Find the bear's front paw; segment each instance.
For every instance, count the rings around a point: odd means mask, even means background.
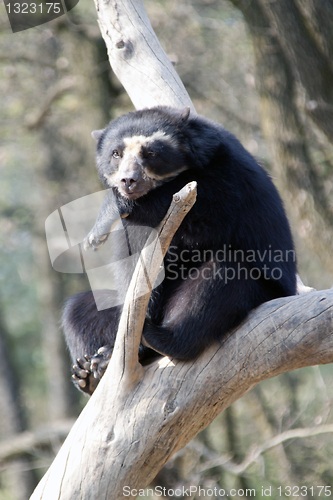
[[[102,246],[108,238],[109,234],[98,235],[94,232],[90,232],[83,242],[84,249],[87,251],[90,248],[96,250]]]

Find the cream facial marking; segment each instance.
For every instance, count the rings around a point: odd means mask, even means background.
[[[137,163],[142,166],[141,155],[142,147],[146,147],[153,143],[156,140],[162,141],[168,144],[170,144],[174,147],[178,147],[178,143],[177,139],[172,137],[168,135],[163,131],[158,131],[149,136],[142,136],[144,135],[127,137],[123,139],[125,146],[123,153],[123,158],[129,159],[135,157]],[[174,178],[174,177],[188,168],[186,165],[170,174],[159,175],[152,171],[145,165],[145,171],[148,177],[157,181],[161,181],[170,178]]]
[[[153,172],[146,167],[145,169],[147,174],[149,177],[154,179],[155,180],[165,180],[169,178],[172,179],[182,172],[188,169],[188,167],[186,166],[184,166],[179,169],[170,173],[162,175],[159,175]]]
[[[146,144],[147,138],[143,136],[134,136],[129,138],[124,138],[123,142],[124,140],[125,147],[123,151],[123,157],[130,155],[137,156],[139,156],[141,152],[142,147],[144,144],[144,139]]]
[[[103,175],[107,182],[110,187],[113,187],[115,185],[116,177],[116,173],[108,174],[104,173]]]
[[[158,131],[147,137],[142,135],[138,136],[126,137],[123,139],[125,146],[123,153],[123,156],[130,154],[135,156],[139,156],[141,152],[142,147],[147,146],[152,143],[156,140],[160,140],[173,145],[174,147],[178,146],[177,140],[168,135],[162,131]]]

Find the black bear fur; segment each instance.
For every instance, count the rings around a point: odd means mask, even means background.
[[[153,292],[149,304],[143,335],[146,344],[159,353],[182,360],[194,360],[207,346],[222,339],[225,334],[239,324],[251,310],[266,301],[296,294],[296,262],[291,232],[279,194],[269,176],[233,135],[221,126],[200,116],[190,116],[187,108],[181,110],[165,107],[157,107],[128,113],[112,122],[104,130],[93,133],[97,141],[97,168],[104,185],[112,188],[113,198],[106,197],[95,225],[86,240],[86,247],[96,248],[105,241],[114,219],[121,216],[124,229],[139,226],[156,227],[165,215],[174,194],[190,181],[197,181],[197,201],[176,232],[164,261],[165,279]],[[73,360],[80,359],[74,370],[76,381],[91,374],[91,359],[101,346],[108,346],[110,356],[114,342],[121,310],[120,306],[98,312],[91,291],[70,298],[64,309],[63,323],[65,335]],[[125,272],[119,260],[118,293],[123,296],[128,283],[122,276]],[[150,355],[151,351],[142,346],[140,350],[140,358]],[[84,381],[80,383],[81,389],[91,393]],[[95,379],[99,378],[103,373],[95,369]],[[121,247],[115,250],[121,255]]]

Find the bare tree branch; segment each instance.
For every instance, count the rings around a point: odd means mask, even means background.
[[[0,464],[3,464],[18,457],[29,455],[34,455],[37,449],[43,447],[53,447],[56,441],[58,445],[65,439],[74,423],[74,420],[68,420],[61,422],[56,422],[50,427],[33,431],[29,431],[23,432],[7,440],[0,443]]]
[[[78,84],[78,79],[74,78],[66,77],[61,80],[58,84],[51,88],[44,102],[40,108],[32,114],[27,117],[26,122],[26,127],[31,130],[37,129],[43,125],[53,103],[67,92],[75,88]]]
[[[173,66],[161,46],[152,28],[141,0],[109,1],[95,0],[100,28],[107,47],[110,61],[113,70],[122,83],[136,108],[152,107],[156,105],[167,105],[177,107],[190,106],[193,113],[195,113],[194,107],[183,84]]]
[[[235,463],[231,460],[229,455],[223,455],[216,459],[210,460],[196,470],[196,473],[200,473],[204,471],[217,466],[221,466],[230,472],[237,475],[244,473],[249,466],[258,461],[259,457],[267,451],[281,444],[286,441],[293,439],[315,436],[326,433],[333,433],[333,424],[328,424],[310,428],[297,428],[288,430],[277,435],[270,439],[260,446],[256,445],[251,448],[243,461],[239,464]]]
[[[180,449],[221,412],[255,386],[260,381],[301,367],[333,362],[333,291],[321,291],[294,297],[279,299],[264,304],[252,312],[245,323],[225,339],[220,346],[214,345],[192,364],[164,358],[143,369],[143,378],[129,391],[126,379],[114,381],[112,368],[108,370],[77,422],[46,476],[31,499],[63,500],[75,498],[80,494],[82,498],[95,498],[116,499],[122,497],[124,485],[133,488],[144,488],[173,454]]]
[[[130,283],[119,324],[117,336],[110,364],[113,378],[119,378],[130,390],[135,384],[144,374],[143,368],[138,359],[139,346],[149,300],[153,285],[156,280],[164,257],[175,233],[186,214],[196,201],[196,181],[184,187],[181,191],[173,196],[173,201],[164,219],[151,235],[142,252]],[[147,294],[147,283],[150,290]]]

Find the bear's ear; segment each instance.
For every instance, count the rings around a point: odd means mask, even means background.
[[[178,111],[180,112],[180,115],[181,121],[184,122],[189,118],[190,112],[190,108],[191,107],[187,106]]]
[[[95,139],[97,142],[103,134],[105,130],[106,129],[102,129],[100,130],[96,130],[92,131],[91,135],[93,139]]]
[[[181,124],[187,121],[188,118],[190,114],[190,108],[191,107],[187,106],[181,109],[177,108],[168,108],[168,113],[172,120],[175,124]]]

